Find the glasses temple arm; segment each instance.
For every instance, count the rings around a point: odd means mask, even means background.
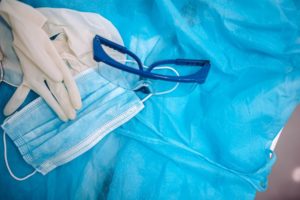
[[[135,54],[130,51],[125,47],[109,40],[98,35],[97,34],[94,38],[94,45],[96,45],[100,47],[101,49],[101,44],[102,44],[121,53],[126,54],[128,54],[130,56],[138,63],[139,69],[143,71],[143,65],[140,60]],[[108,57],[110,56],[105,53]]]
[[[180,65],[193,66],[197,66],[201,67],[205,66],[205,65],[210,63],[210,61],[208,60],[204,60],[188,59],[174,59],[170,60],[166,60],[158,61],[150,65],[147,69],[147,71],[151,71],[154,68],[160,65],[166,65],[171,64]]]

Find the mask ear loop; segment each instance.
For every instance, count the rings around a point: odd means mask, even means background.
[[[125,63],[136,63],[136,61],[128,59],[121,59],[117,61],[119,61]],[[145,87],[149,88],[149,85],[144,83],[144,84],[139,85],[132,90],[137,90],[143,87]],[[149,99],[149,98],[153,96],[153,93],[148,94],[145,98],[144,96],[143,100],[142,98],[141,101],[143,103]],[[147,68],[146,66],[143,67]]]
[[[178,87],[180,83],[177,82],[174,87],[168,90],[162,91],[160,92],[156,92],[152,94],[157,96],[167,94],[172,92],[176,90]],[[163,66],[161,67],[155,67],[154,70],[160,70],[167,69],[172,71],[178,76],[180,76],[179,72],[173,68],[168,66]]]
[[[153,94],[151,93],[149,94],[141,100],[142,102],[143,103],[149,99],[149,98],[153,96]]]
[[[36,174],[37,170],[35,170],[31,173],[24,177],[18,178],[20,177],[15,176],[15,175],[12,171],[9,165],[8,159],[7,156],[7,151],[6,138],[6,134],[4,131],[3,135],[3,139],[4,153],[4,158],[7,169],[11,177],[18,181],[23,181],[27,179]]]
[[[173,92],[175,90],[176,90],[180,83],[177,82],[174,87],[171,88],[171,89],[159,92],[151,93],[146,96],[146,97],[141,100],[143,103],[149,99],[151,97],[155,95],[156,96],[163,95]],[[180,76],[179,72],[173,68],[168,66],[163,66],[161,67],[157,67],[153,69],[156,70],[160,70],[167,69],[172,71],[178,76]],[[141,86],[140,87],[144,86],[142,87],[148,87],[149,89],[149,85],[145,84]],[[147,68],[146,66],[143,67]],[[138,89],[137,87],[136,89]]]

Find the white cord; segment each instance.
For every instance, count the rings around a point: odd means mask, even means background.
[[[162,95],[170,93],[177,89],[177,88],[179,85],[178,81],[174,87],[170,89],[165,91],[158,92],[152,93],[155,95]],[[153,69],[156,70],[168,69],[172,71],[178,76],[180,76],[180,75],[177,70],[174,69],[174,68],[167,66],[163,66],[165,67],[157,67]]]
[[[6,134],[4,131],[3,135],[3,139],[4,151],[4,158],[7,169],[12,178],[13,178],[18,181],[23,181],[29,178],[34,175],[37,171],[35,170],[31,173],[28,175],[24,177],[20,178],[16,176],[15,176],[10,167],[9,164],[7,157],[7,151],[6,138]]]
[[[144,98],[141,100],[142,102],[143,103],[149,99],[149,98],[153,96],[153,94],[151,93],[149,94]]]

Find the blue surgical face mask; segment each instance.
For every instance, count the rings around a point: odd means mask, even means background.
[[[144,107],[143,103],[134,91],[124,89],[108,81],[101,76],[96,69],[90,69],[82,73],[76,80],[82,99],[83,104],[82,108],[78,111],[76,119],[65,123],[59,119],[56,115],[41,98],[32,102],[23,109],[6,120],[2,126],[4,133],[4,143],[6,133],[17,147],[26,162],[36,170],[31,174],[22,178],[15,177],[11,171],[8,164],[5,143],[5,160],[10,173],[16,180],[23,180],[39,171],[44,175],[57,167],[62,165],[72,160],[90,149],[100,141],[106,135],[135,116]]]

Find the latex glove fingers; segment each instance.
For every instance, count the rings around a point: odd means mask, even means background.
[[[56,66],[60,69],[63,79],[63,81],[68,92],[69,98],[72,104],[75,109],[80,109],[82,105],[80,94],[78,88],[74,79],[69,68],[65,62],[62,59],[56,50],[53,44],[51,42],[51,47],[47,49],[48,52],[51,58],[55,58],[54,61]]]
[[[70,100],[72,108],[79,109],[81,108],[81,98],[76,84],[67,65],[63,61],[52,44],[48,37],[43,38],[44,45],[41,41],[44,47],[40,47],[39,56],[33,56],[34,61],[30,59],[30,63],[25,64],[27,60],[29,60],[28,56],[24,55],[24,51],[28,53],[31,51],[27,50],[23,45],[15,45],[15,49],[19,57],[26,57],[25,61],[21,61],[21,65],[24,66],[23,72],[25,75],[26,71],[35,71],[37,70],[25,66],[30,66],[34,66],[40,70],[40,74],[44,74],[47,80],[47,82],[50,86],[51,81],[53,81],[52,85],[59,83],[65,86],[67,94],[64,93],[60,94],[56,93],[56,98],[59,99],[62,104],[62,109],[66,109],[65,113],[70,119],[74,119],[76,115],[74,109],[71,109],[66,102],[61,99],[59,95],[63,95],[65,99]],[[38,48],[35,44],[33,48]],[[48,72],[44,69],[50,69]],[[28,77],[29,80],[33,77]],[[42,94],[41,97],[45,98]],[[49,77],[49,73],[51,76],[53,77]],[[58,112],[56,108],[55,112]],[[19,47],[22,48],[20,51]],[[50,74],[52,73],[56,76]]]
[[[4,115],[10,115],[18,109],[22,104],[31,90],[27,85],[26,83],[22,83],[17,89],[6,105],[4,109]],[[35,86],[35,89],[33,89],[37,94],[42,95],[47,103],[54,111],[59,117],[61,120],[66,121],[68,120],[67,116],[64,113],[50,92],[48,91],[46,86],[41,85],[39,86]]]
[[[82,104],[80,94],[74,79],[68,67],[65,63],[60,56],[52,43],[49,39],[45,32],[38,34],[40,39],[40,43],[34,41],[30,49],[22,47],[24,45],[15,45],[18,49],[20,46],[22,52],[32,52],[30,55],[33,59],[35,61],[35,65],[41,69],[45,73],[48,78],[56,82],[63,82],[64,83],[69,95],[69,99],[70,99],[72,104],[75,109],[80,109]],[[36,44],[41,44],[42,46],[40,47]],[[25,44],[28,46],[31,44]],[[33,52],[39,52],[38,54]]]
[[[74,118],[75,108],[78,109],[81,107],[81,98],[76,84],[67,65],[63,61],[46,33],[42,28],[47,19],[44,16],[33,8],[26,5],[19,5],[21,2],[4,0],[0,4],[0,13],[11,27],[13,31],[14,41],[14,48],[20,60],[20,62],[24,76],[23,84],[37,93],[48,102],[50,107],[62,118],[62,109],[67,117]],[[25,95],[19,96],[20,92],[18,92],[11,102],[15,102],[15,106],[6,109],[6,114],[14,111],[25,99]],[[45,83],[45,80],[48,85],[49,89]],[[19,98],[19,101],[15,100]],[[10,102],[8,105],[12,105]]]
[[[45,82],[46,81],[48,85],[52,85],[56,83],[63,85],[63,82],[55,82],[44,75],[40,69],[29,59],[19,50],[16,47],[16,52],[19,56],[19,57],[24,75],[23,79],[23,83],[13,96],[9,101],[5,107],[4,112],[5,115],[9,115],[13,113],[24,101],[30,89],[31,89],[41,96],[54,111],[63,121],[66,121],[68,118],[67,114],[65,114],[61,106],[51,92],[47,86]],[[68,109],[73,106],[67,97],[63,104],[61,105],[67,107],[64,109]],[[59,93],[64,97],[69,95],[63,93]],[[71,111],[70,117],[74,118],[73,117],[72,112],[76,111]],[[57,91],[54,91],[55,95],[58,96]],[[69,105],[65,105],[67,101]],[[28,89],[26,91],[26,88],[30,88]]]
[[[55,82],[62,82],[64,83],[69,95],[69,99],[70,99],[72,104],[75,109],[80,109],[82,104],[80,94],[74,79],[68,67],[65,62],[64,62],[51,42],[48,37],[44,32],[38,35],[40,38],[43,37],[39,43],[43,45],[40,48],[35,41],[31,47],[33,47],[29,49],[23,46],[21,42],[20,43],[16,43],[15,47],[21,50],[22,54],[24,52],[28,53],[32,52],[29,56],[33,57],[32,62],[35,61],[34,64],[40,69],[44,72],[47,77]],[[38,55],[33,53],[39,51]]]
[[[69,121],[67,120],[71,117],[73,119],[75,118],[74,113],[72,117],[69,113],[70,117],[63,111],[62,107],[58,102],[56,98],[53,96],[52,91],[49,90],[49,89],[44,82],[39,82],[33,86],[32,90],[36,92],[38,94],[45,100],[48,105],[57,115],[62,121]],[[66,103],[62,106],[65,106],[68,108],[71,108],[71,105]],[[74,112],[75,114],[75,111],[73,108],[71,112]],[[68,98],[66,101],[67,102]]]
[[[29,88],[23,84],[21,84],[14,93],[12,97],[10,99],[5,106],[4,110],[3,112],[5,116],[11,115],[14,112],[20,107],[28,95],[30,90],[30,88]]]
[[[48,81],[50,82],[47,82],[48,86],[49,87],[52,94],[55,98],[58,103],[60,108],[62,108],[67,117],[72,120],[76,118],[76,110],[75,110],[70,102],[71,102],[71,100],[68,94],[68,92],[63,83],[56,83],[52,81]]]
[[[65,86],[67,79],[63,79],[58,82],[54,81],[40,71],[40,69],[29,59],[24,55],[17,48],[18,55],[20,55],[20,60],[24,65],[24,78],[26,82],[32,89],[34,91],[41,96],[63,121],[65,121],[68,119],[75,119],[76,115],[75,107],[73,106],[71,98]],[[74,81],[75,89],[77,89],[76,83],[71,76],[71,80]],[[26,72],[35,72],[28,75]],[[80,94],[79,95],[79,99],[81,99]],[[36,75],[36,77],[33,76]]]

